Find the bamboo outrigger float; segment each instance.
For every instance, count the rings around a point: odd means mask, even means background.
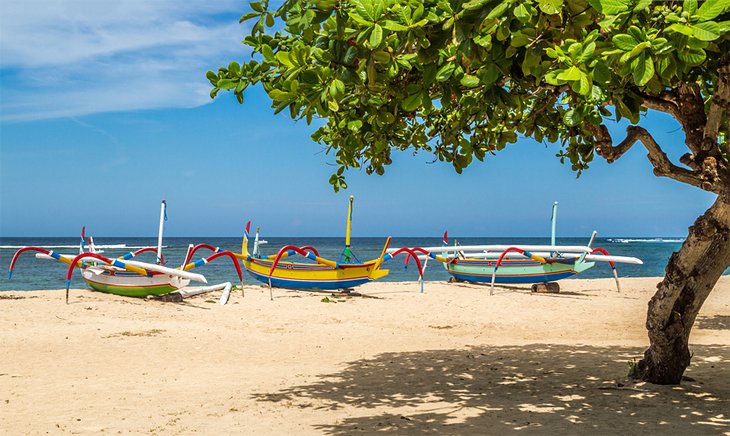
[[[83,229],[78,255],[65,255],[41,247],[29,246],[19,249],[12,258],[9,269],[9,280],[12,276],[13,269],[20,255],[25,252],[36,251],[36,258],[56,260],[68,265],[66,277],[66,303],[68,299],[72,275],[75,269],[80,269],[82,277],[89,287],[96,291],[132,297],[158,296],[182,289],[193,281],[206,284],[207,280],[203,275],[189,271],[220,257],[229,257],[235,266],[239,279],[242,284],[242,272],[234,253],[204,244],[188,247],[188,252],[182,266],[175,268],[166,267],[162,249],[162,239],[164,224],[166,217],[166,203],[163,199],[161,206],[157,247],[145,247],[114,259],[103,256],[95,250],[91,238],[89,238],[90,251],[85,251],[84,231]],[[139,262],[131,259],[146,252],[156,252],[156,263]],[[208,249],[215,252],[210,256],[191,262],[192,257],[198,249]]]
[[[552,226],[551,245],[476,245],[464,246],[458,245],[448,246],[448,232],[444,233],[443,243],[442,247],[416,247],[411,250],[421,254],[420,259],[424,260],[433,259],[442,263],[446,271],[457,281],[484,283],[490,283],[492,293],[495,283],[506,284],[532,284],[553,282],[576,275],[593,267],[596,262],[608,262],[612,268],[617,287],[620,292],[620,285],[615,263],[643,264],[640,259],[632,257],[610,256],[605,249],[591,247],[596,235],[594,231],[587,246],[561,246],[555,244],[557,201],[552,210]]]
[[[349,289],[388,275],[389,270],[380,268],[384,262],[401,253],[416,254],[409,248],[404,248],[391,253],[385,253],[392,238],[387,238],[379,257],[365,262],[360,262],[351,250],[351,230],[352,212],[354,197],[350,196],[347,218],[345,246],[338,262],[320,256],[316,248],[309,246],[298,247],[291,245],[284,246],[274,255],[265,256],[260,254],[259,249],[258,230],[256,236],[253,253],[248,252],[250,221],[246,224],[241,253],[236,255],[242,262],[245,268],[253,278],[272,287],[308,290],[328,290]],[[284,261],[288,257],[296,254],[301,255],[315,263],[307,263]]]

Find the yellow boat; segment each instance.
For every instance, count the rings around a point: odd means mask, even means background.
[[[360,262],[352,255],[350,241],[352,209],[354,199],[351,195],[348,210],[345,247],[339,262],[321,257],[316,249],[310,246],[300,247],[289,245],[281,248],[275,255],[265,256],[260,255],[256,246],[253,254],[248,251],[250,220],[247,224],[242,245],[241,254],[235,254],[242,262],[245,268],[253,278],[270,286],[290,289],[325,290],[348,289],[384,277],[389,274],[389,270],[380,268],[384,261],[394,256],[385,254],[392,238],[388,237],[379,258],[364,262]],[[286,257],[298,254],[314,262],[310,263],[283,261]]]

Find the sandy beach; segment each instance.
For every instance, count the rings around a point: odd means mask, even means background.
[[[693,359],[681,386],[659,386],[629,383],[625,378],[631,361],[639,359],[648,341],[644,327],[647,303],[659,278],[623,279],[620,294],[611,279],[561,281],[561,294],[534,294],[527,288],[499,287],[491,297],[486,286],[428,282],[422,295],[416,283],[374,283],[357,288],[358,296],[276,290],[272,302],[267,288],[248,286],[232,295],[228,305],[217,305],[218,293],[198,296],[177,304],[120,297],[80,289],[71,291],[70,305],[64,304],[63,291],[1,292],[0,306],[0,434],[130,433],[177,434],[319,434],[340,435],[383,432],[403,434],[504,434],[508,432],[606,434],[730,434],[730,277],[723,277],[705,303],[691,336]]]

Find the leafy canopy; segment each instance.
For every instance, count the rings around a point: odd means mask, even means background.
[[[601,124],[605,118],[626,118],[636,125],[644,108],[644,100],[687,83],[696,84],[704,96],[710,96],[717,81],[719,61],[730,52],[730,0],[652,2],[647,0],[342,0],[287,0],[277,10],[269,10],[268,0],[250,3],[252,11],[240,18],[252,22],[252,32],[243,42],[254,50],[250,62],[234,63],[206,75],[213,86],[212,97],[221,89],[233,91],[240,103],[248,85],[262,83],[276,113],[286,110],[293,119],[326,118],[326,123],[311,136],[334,153],[339,169],[329,180],[336,190],[346,186],[343,173],[346,168],[365,166],[366,172],[382,174],[393,149],[423,151],[452,164],[458,173],[476,158],[480,160],[517,141],[518,135],[562,144],[558,156],[580,174],[594,157],[595,139],[591,127]],[[727,138],[727,122],[719,135]]]

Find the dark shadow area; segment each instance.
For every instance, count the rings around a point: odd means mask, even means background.
[[[730,316],[722,315],[715,315],[713,316],[698,316],[695,323],[695,327],[700,329],[715,330],[730,330]]]
[[[317,382],[272,393],[254,394],[255,400],[275,402],[284,407],[318,410],[341,410],[347,417],[334,422],[323,422],[314,428],[330,435],[347,435],[355,433],[393,432],[399,434],[506,434],[520,432],[544,434],[721,434],[730,431],[730,346],[693,346],[694,358],[686,374],[693,379],[678,386],[661,386],[625,381],[630,363],[642,356],[643,348],[575,346],[534,344],[517,347],[475,347],[458,350],[443,350],[381,354],[373,358],[351,362],[340,372],[318,376]]]

